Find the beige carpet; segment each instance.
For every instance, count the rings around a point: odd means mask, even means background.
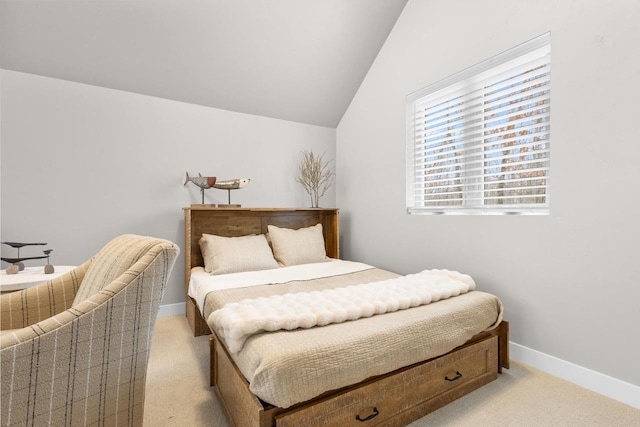
[[[410,427],[459,426],[573,426],[579,427],[600,426],[640,426],[640,410],[631,407],[577,386],[522,364],[512,362],[512,367],[499,376],[497,380],[411,424]],[[144,425],[149,427],[170,426],[204,426],[227,427],[229,424],[213,389],[208,386],[208,336],[193,338],[184,316],[158,318],[152,345],[147,376],[147,382]]]

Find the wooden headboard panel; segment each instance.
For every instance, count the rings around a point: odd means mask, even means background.
[[[236,237],[246,235],[267,233],[269,225],[274,225],[279,227],[295,229],[311,226],[322,223],[326,250],[328,257],[339,258],[339,244],[338,209],[311,208],[306,209],[270,208],[215,208],[204,205],[194,205],[184,209],[185,245],[184,249],[185,263],[185,295],[188,290],[191,268],[204,265],[199,245],[199,240],[204,233],[228,237]],[[187,306],[189,312],[190,299],[186,294]]]

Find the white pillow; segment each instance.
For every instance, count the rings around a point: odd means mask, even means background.
[[[315,263],[328,261],[326,254],[324,237],[322,231],[322,224],[317,224],[314,226],[295,230],[268,225],[268,230],[275,258],[280,265],[287,266],[310,263]]]
[[[264,235],[253,235],[237,237],[226,237],[208,234],[204,234],[199,242],[205,265],[205,271],[215,275],[278,268],[278,265]]]

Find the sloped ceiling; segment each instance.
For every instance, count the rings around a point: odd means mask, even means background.
[[[401,12],[408,0],[1,0],[0,5],[0,67],[7,69],[240,112],[329,127],[336,127]]]

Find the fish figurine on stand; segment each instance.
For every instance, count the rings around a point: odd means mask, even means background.
[[[237,204],[232,205],[230,202],[230,191],[244,188],[251,180],[248,178],[241,179],[234,179],[216,182],[213,186],[213,188],[227,190],[228,192],[228,205],[223,205],[219,204],[218,207],[241,207],[241,205]]]
[[[226,205],[219,204],[218,207],[242,207],[238,204],[231,205],[230,201],[230,191],[244,188],[250,181],[250,178],[223,180],[225,181],[217,181],[217,178],[213,176],[203,176],[199,173],[198,176],[190,176],[188,172],[186,172],[186,179],[184,183],[185,187],[189,181],[201,189],[202,199],[202,204],[204,205],[204,189],[214,188],[228,191],[228,204]]]
[[[6,241],[0,243],[5,244],[12,247],[17,249],[18,258],[1,257],[1,260],[11,264],[6,270],[6,274],[16,274],[20,271],[23,271],[25,267],[23,261],[28,260],[43,259],[47,256],[29,257],[20,257],[20,249],[26,246],[43,245],[47,245],[47,243],[35,243],[13,242]]]
[[[213,176],[203,176],[199,173],[197,177],[191,177],[187,171],[186,174],[186,179],[183,186],[186,186],[188,182],[191,182],[200,188],[201,193],[202,197],[202,203],[204,206],[204,190],[206,189],[213,188],[216,182],[217,177]]]
[[[5,241],[7,242],[0,242],[17,249],[18,256],[17,258],[1,257],[1,260],[11,264],[4,270],[7,275],[17,274],[25,269],[23,261],[41,259],[47,258],[49,261],[49,255],[52,251],[52,249],[43,251],[46,256],[20,257],[20,249],[26,246],[43,245],[47,245],[47,243],[35,243],[13,242]],[[45,274],[49,274],[47,271],[51,269],[53,273],[53,267],[47,260],[47,264],[45,267]]]

